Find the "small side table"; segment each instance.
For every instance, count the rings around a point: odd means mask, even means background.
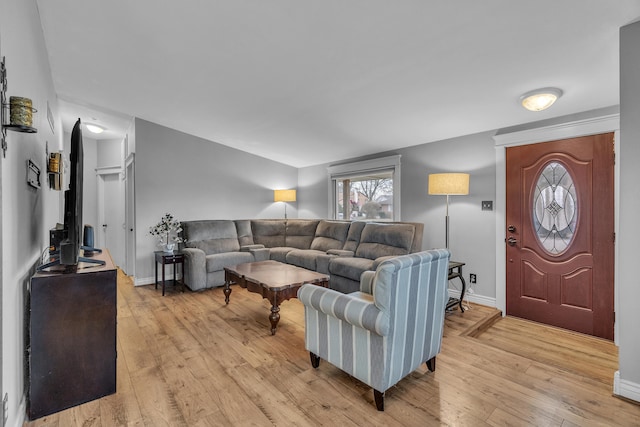
[[[448,280],[459,278],[462,284],[461,292],[459,298],[449,298],[449,299],[446,305],[446,310],[449,310],[454,307],[458,303],[461,312],[465,312],[462,304],[466,289],[466,283],[463,276],[462,271],[462,267],[465,263],[453,261],[450,261],[448,267]]]
[[[173,283],[174,287],[178,284],[176,272],[176,265],[181,264],[181,273],[184,277],[184,256],[182,253],[172,253],[161,251],[155,251],[155,289],[158,289],[158,264],[162,264],[162,296],[165,296],[165,287],[166,283],[165,276],[165,265],[169,265],[173,264]],[[180,282],[182,292],[184,292],[184,278]]]

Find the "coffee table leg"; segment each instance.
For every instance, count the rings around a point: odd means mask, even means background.
[[[271,313],[269,317],[271,324],[271,334],[275,336],[277,325],[280,319],[280,315],[279,313],[280,309],[279,306],[273,305],[272,305],[271,309]]]
[[[231,292],[230,283],[227,279],[225,282],[224,288],[225,302],[227,304],[229,304],[229,299]]]

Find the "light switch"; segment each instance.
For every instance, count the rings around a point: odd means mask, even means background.
[[[493,209],[493,201],[482,201],[481,204],[481,209],[484,211],[492,211]]]

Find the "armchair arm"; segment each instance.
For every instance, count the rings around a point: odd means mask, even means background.
[[[371,296],[366,296],[358,292],[350,294],[344,294],[334,290],[310,284],[305,284],[298,290],[298,299],[305,305],[305,309],[313,309],[361,328],[374,332],[379,335],[384,336],[389,333],[390,320],[388,315],[376,307],[372,300]]]
[[[185,262],[183,274],[183,280],[191,290],[198,290],[206,287],[206,266],[205,253],[203,250],[195,248],[183,248],[182,253],[184,254]]]
[[[375,276],[375,271],[365,271],[361,274],[360,281],[360,291],[368,294],[373,295],[373,280]]]

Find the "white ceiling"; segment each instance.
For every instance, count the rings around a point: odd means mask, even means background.
[[[348,0],[303,1],[299,0],[178,0],[37,0],[56,90],[62,101],[63,127],[70,127],[77,117],[99,123],[114,115],[111,132],[124,134],[126,118],[134,116],[296,167],[305,167],[619,104],[619,28],[640,17],[640,0],[547,0],[525,1],[503,0]],[[561,87],[565,95],[547,111],[534,113],[519,107],[519,95],[530,90],[549,86]]]

